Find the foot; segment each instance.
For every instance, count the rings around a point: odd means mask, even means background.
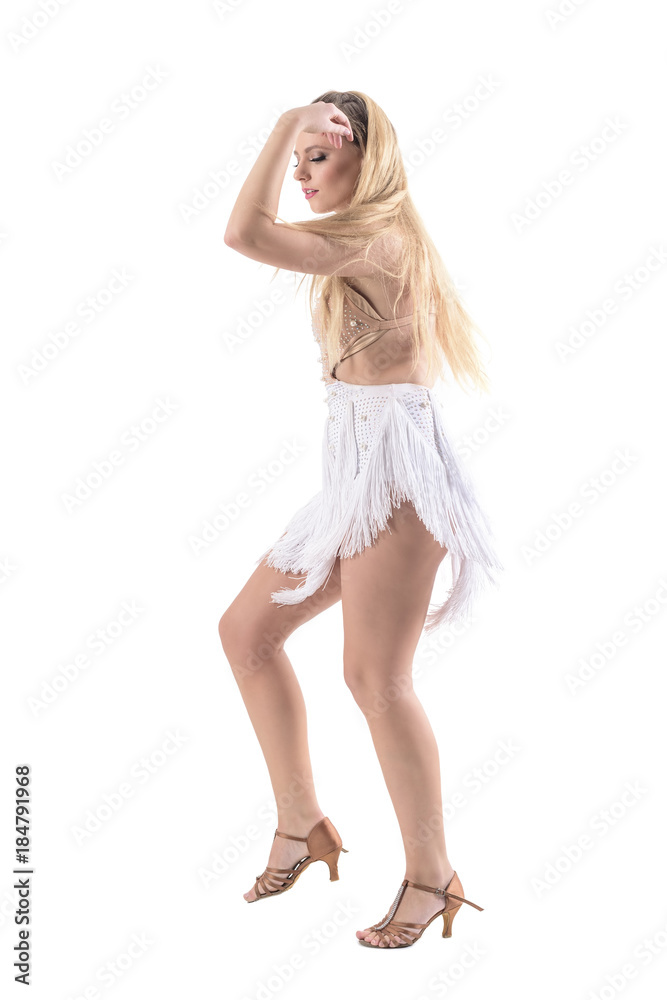
[[[306,857],[308,853],[306,841],[287,839],[275,835],[266,867],[285,869],[290,868],[300,860]],[[278,822],[277,829],[282,832],[291,833],[306,838],[318,821],[324,818],[323,814],[305,822],[301,820],[290,820]],[[266,894],[260,887],[255,888],[253,883],[253,887],[243,894],[246,901],[253,901]],[[263,880],[274,888],[278,888],[279,875],[274,875]]]
[[[407,886],[392,919],[403,922],[424,924],[436,913],[444,909],[447,897]],[[358,938],[378,947],[394,947],[406,943],[403,938],[386,930],[376,930],[368,927],[355,933]],[[445,888],[455,872],[449,867],[439,879],[435,881],[428,879],[404,876],[412,881],[435,887]],[[383,923],[390,912],[391,906],[384,917],[375,923]],[[413,929],[415,936],[419,933],[419,929]]]

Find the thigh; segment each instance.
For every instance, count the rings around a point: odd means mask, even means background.
[[[381,531],[372,546],[350,558],[341,559],[341,592],[346,670],[352,674],[371,670],[390,673],[397,665],[411,669],[412,659],[424,625],[438,568],[448,550],[438,542],[420,520],[411,502],[403,502],[393,513],[388,522],[388,530]]]
[[[285,587],[294,588],[301,580],[269,566],[264,560],[258,565],[220,619],[219,630],[223,645],[230,648],[246,648],[253,645],[269,643],[274,651],[280,649],[287,638],[298,626],[307,622],[336,603],[341,599],[340,571],[340,561],[337,557],[328,582],[313,594],[297,604],[288,604],[281,606],[271,600],[271,594]]]

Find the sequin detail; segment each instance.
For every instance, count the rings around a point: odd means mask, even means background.
[[[355,435],[359,451],[355,473],[355,477],[365,468],[368,451],[375,442],[381,422],[381,418],[390,396],[389,387],[361,386],[352,388],[352,395],[334,389],[329,403],[331,411],[328,420],[327,445],[332,452],[336,452],[344,408],[349,398],[354,400]],[[434,422],[429,396],[429,391],[426,387],[415,385],[412,392],[402,393],[401,400],[407,412],[431,448],[436,449]],[[384,388],[384,392],[366,392],[367,389],[375,390]],[[336,380],[339,385],[350,385]]]
[[[344,294],[343,303],[343,323],[339,338],[340,350],[340,359],[332,367],[320,329],[319,314],[321,307],[321,295],[317,296],[313,312],[312,331],[320,349],[320,363],[322,371],[322,380],[327,386],[337,383],[337,369],[345,357],[369,348],[381,338],[394,332],[399,328],[405,329],[412,321],[412,316],[399,317],[396,321],[385,319],[379,315],[362,295],[346,283],[347,289]],[[377,335],[368,337],[373,331]]]

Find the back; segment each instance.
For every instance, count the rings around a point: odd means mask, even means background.
[[[365,385],[407,382],[433,387],[438,379],[432,376],[431,381],[425,383],[426,361],[422,357],[415,371],[410,375],[413,313],[398,316],[396,321],[384,318],[361,292],[351,286],[350,279],[345,279],[345,290],[343,324],[340,341],[343,353],[339,362],[331,367],[318,331],[317,311],[313,320],[313,331],[321,349],[322,379],[327,386],[342,381],[359,385]]]

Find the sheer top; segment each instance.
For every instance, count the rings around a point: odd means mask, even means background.
[[[343,328],[340,338],[340,343],[344,350],[339,361],[331,368],[325,346],[318,334],[318,325],[317,318],[320,305],[319,299],[313,322],[313,331],[321,349],[322,380],[326,384],[334,384],[337,380],[336,371],[343,360],[367,348],[389,334],[394,333],[398,351],[405,350],[406,334],[410,329],[413,319],[413,313],[400,317],[388,319],[383,318],[363,295],[346,283],[343,306]],[[428,315],[436,315],[433,311]],[[402,346],[397,343],[402,340]]]

